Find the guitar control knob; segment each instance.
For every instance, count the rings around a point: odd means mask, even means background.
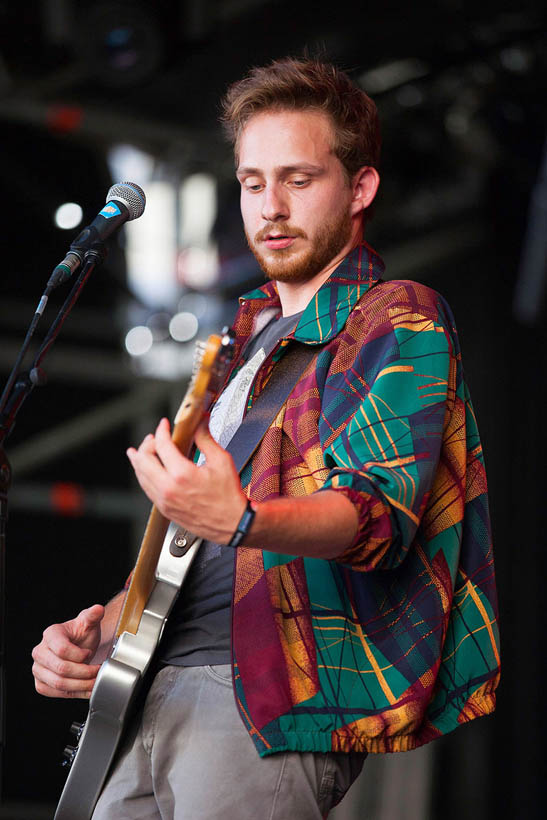
[[[77,747],[70,746],[66,746],[63,752],[63,756],[62,765],[65,767],[70,767],[74,760],[77,751]]]
[[[83,731],[85,724],[76,721],[71,724],[70,728],[70,732],[74,735],[77,741],[79,740]]]

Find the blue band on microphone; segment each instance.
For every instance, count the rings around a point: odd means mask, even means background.
[[[103,208],[100,212],[99,215],[107,219],[121,214],[120,208],[113,202],[108,202]]]

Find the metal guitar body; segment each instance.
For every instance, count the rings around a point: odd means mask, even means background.
[[[90,700],[88,717],[76,748],[68,747],[65,751],[71,768],[53,820],[89,820],[105,782],[136,697],[161,637],[165,623],[201,541],[190,533],[179,531],[153,504],[116,631],[117,641],[109,659],[101,667]],[[226,327],[221,336],[211,335],[206,343],[197,342],[192,379],[174,421],[172,441],[182,454],[189,456],[196,430],[205,410],[221,388],[233,354],[235,334]]]
[[[155,573],[155,583],[143,613],[136,633],[124,632],[120,635],[110,657],[101,667],[90,699],[88,716],[71,764],[71,768],[53,820],[89,820],[103,787],[137,694],[161,637],[165,623],[201,541],[194,539],[184,552],[179,549],[170,549],[178,527],[171,523],[164,541]]]

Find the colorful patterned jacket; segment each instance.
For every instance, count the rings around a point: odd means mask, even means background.
[[[483,455],[469,394],[464,379],[457,335],[450,309],[437,292],[410,281],[382,281],[383,262],[365,243],[347,257],[309,303],[294,332],[280,342],[259,370],[248,404],[260,393],[273,367],[294,339],[317,346],[318,356],[308,366],[241,477],[248,496],[259,501],[282,495],[302,496],[329,488],[345,494],[358,509],[360,525],[355,540],[337,560],[311,559],[241,547],[236,550],[232,634],[235,689],[238,708],[261,756],[283,750],[405,752],[494,709],[499,666],[496,594]],[[259,314],[280,304],[273,282],[243,297],[235,323],[238,352],[252,335]]]

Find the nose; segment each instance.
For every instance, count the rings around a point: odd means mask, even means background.
[[[265,221],[271,222],[285,220],[289,219],[289,208],[286,200],[280,187],[276,185],[266,186],[264,190],[264,195],[262,205],[262,216]]]

